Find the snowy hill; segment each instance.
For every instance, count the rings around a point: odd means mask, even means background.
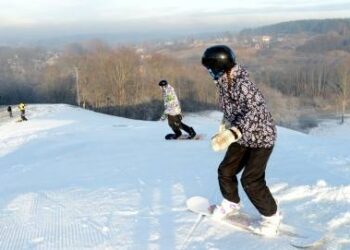
[[[6,111],[1,110],[0,133],[0,249],[279,249],[292,249],[287,237],[267,239],[234,230],[204,219],[188,239],[188,235],[198,216],[186,210],[185,200],[195,195],[207,196],[213,203],[221,200],[217,179],[217,167],[225,153],[214,153],[209,146],[210,137],[216,132],[221,116],[219,112],[186,115],[184,121],[206,136],[202,141],[164,141],[163,136],[170,131],[166,122],[149,122],[132,120],[100,114],[65,105],[32,105],[27,108],[28,122],[17,123],[6,117]],[[279,202],[286,223],[296,228],[311,229],[327,239],[321,249],[350,249],[350,121],[343,125],[328,123],[324,126],[316,129],[309,135],[278,127],[278,140],[267,171],[267,180],[272,192]],[[241,194],[244,210],[254,217],[259,216],[242,191]]]

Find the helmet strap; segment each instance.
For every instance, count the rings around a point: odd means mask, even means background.
[[[216,81],[221,77],[223,76],[225,72],[224,71],[220,71],[215,73],[210,69],[208,69],[209,74],[211,75],[214,81]]]

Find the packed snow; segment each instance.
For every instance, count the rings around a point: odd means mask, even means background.
[[[105,115],[63,104],[59,105],[29,105],[26,111],[28,122],[16,122],[17,117],[10,119],[3,108],[0,112],[0,249],[197,249],[292,249],[290,237],[282,236],[271,239],[261,237],[227,227],[205,218],[195,227],[198,217],[186,209],[186,200],[193,196],[205,196],[213,203],[221,202],[221,197],[217,181],[217,168],[225,153],[216,153],[211,150],[209,141],[212,135],[216,133],[221,116],[220,112],[208,112],[184,115],[184,122],[194,127],[198,133],[205,135],[203,140],[166,141],[163,136],[171,131],[166,122],[140,121]],[[350,121],[346,120],[345,124],[340,125],[335,121],[326,122],[307,134],[278,127],[278,139],[267,170],[267,181],[274,196],[278,200],[284,223],[301,232],[312,231],[324,239],[318,249],[350,249]],[[254,218],[259,218],[259,214],[241,191],[243,209]]]

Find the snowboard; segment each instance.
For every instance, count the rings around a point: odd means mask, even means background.
[[[19,119],[15,121],[18,122],[23,122],[27,121],[27,119],[23,120],[24,119]]]
[[[249,215],[243,212],[236,214],[229,214],[222,219],[217,219],[212,215],[215,205],[210,204],[209,200],[207,198],[199,196],[195,196],[187,199],[186,203],[187,209],[194,213],[201,215],[202,217],[206,217],[220,223],[231,227],[236,230],[245,232],[253,234],[261,237],[265,236],[260,234],[254,230],[255,229],[260,219],[253,218]],[[291,239],[289,242],[291,246],[301,249],[311,249],[318,246],[322,243],[322,239],[319,238],[319,234],[312,234],[312,230],[305,230],[305,232],[301,233],[293,227],[285,224],[281,224],[279,230],[277,237],[281,236],[285,236]]]
[[[200,140],[204,138],[204,135],[202,134],[198,134],[194,137],[190,139],[188,135],[181,135],[180,137],[176,138],[174,138],[174,134],[167,134],[165,137],[166,140]]]

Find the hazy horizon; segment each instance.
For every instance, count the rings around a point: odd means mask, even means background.
[[[296,0],[290,5],[281,0],[254,0],[247,2],[232,0],[227,0],[204,2],[197,0],[191,2],[183,0],[179,0],[175,2],[166,2],[158,0],[150,0],[145,3],[138,0],[131,0],[121,3],[111,0],[106,0],[101,3],[97,3],[92,0],[53,0],[49,1],[43,0],[35,0],[28,2],[24,0],[14,0],[10,1],[0,0],[0,45],[9,42],[23,43],[30,41],[46,40],[78,36],[93,36],[97,38],[112,34],[122,40],[148,40],[152,38],[163,38],[191,34],[232,31],[286,21],[306,19],[350,18],[350,2],[343,0],[330,1],[320,0],[311,0],[306,3],[300,0]]]

